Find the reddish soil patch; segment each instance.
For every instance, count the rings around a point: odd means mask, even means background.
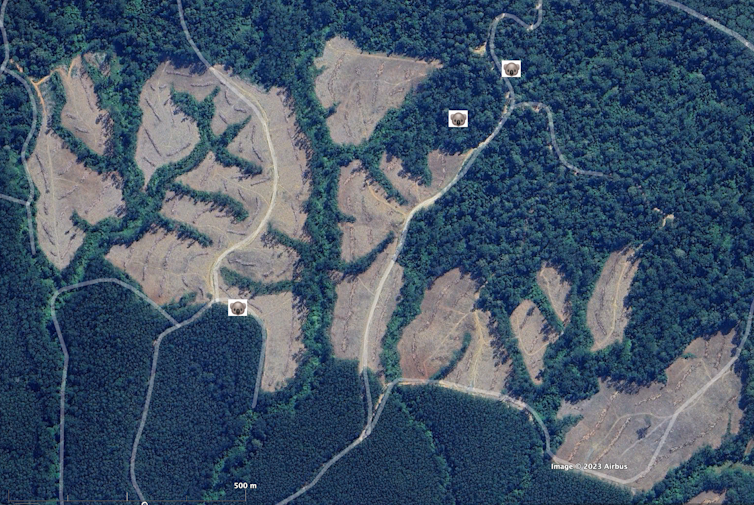
[[[447,376],[446,380],[460,385],[497,392],[501,391],[504,387],[506,378],[510,372],[510,362],[500,364],[500,356],[497,356],[492,345],[492,338],[489,331],[490,317],[488,313],[478,310],[474,310],[471,315],[473,322],[474,330],[471,342],[464,356],[451,373]]]
[[[594,344],[590,350],[594,351],[602,349],[617,341],[621,340],[626,326],[630,317],[630,308],[625,305],[625,299],[628,294],[632,280],[638,270],[639,260],[634,257],[635,252],[632,248],[610,254],[606,262],[587,306],[587,324],[594,337]]]
[[[459,270],[455,269],[436,279],[433,285],[426,293],[422,302],[420,315],[407,326],[398,345],[398,350],[401,357],[400,362],[404,377],[426,379],[433,375],[452,358],[454,352],[461,347],[464,333],[476,333],[475,319],[472,314],[477,295],[476,284],[470,277],[462,277]]]
[[[540,384],[539,374],[543,369],[543,357],[548,345],[555,342],[559,336],[546,321],[537,306],[531,300],[523,300],[510,316],[510,321],[513,332],[518,340],[523,359],[529,373],[535,383]]]
[[[325,109],[337,103],[337,111],[326,120],[333,139],[337,143],[358,143],[370,136],[378,122],[390,108],[398,107],[403,101],[406,95],[422,81],[432,68],[440,68],[438,63],[428,63],[414,59],[377,53],[370,54],[361,51],[350,41],[337,36],[326,43],[323,56],[314,60],[315,67],[325,69],[315,80],[315,91]]]
[[[61,114],[62,125],[87,145],[90,149],[99,154],[103,154],[109,137],[110,123],[109,114],[99,109],[98,98],[94,91],[94,84],[81,63],[81,55],[73,59],[66,73],[62,68],[59,73],[65,90],[66,102]]]
[[[697,338],[686,348],[687,358],[678,358],[666,371],[668,384],[655,384],[632,393],[619,391],[613,386],[602,383],[598,394],[582,402],[564,405],[558,415],[583,415],[582,420],[567,433],[564,443],[558,451],[558,456],[573,463],[593,463],[627,465],[627,469],[602,468],[602,473],[628,480],[646,469],[673,414],[731,360],[734,349],[732,331],[727,335],[717,334],[708,340]],[[729,370],[699,398],[680,413],[654,464],[646,475],[630,485],[639,489],[647,489],[663,478],[668,470],[684,462],[702,445],[718,447],[729,426],[732,433],[737,433],[743,413],[738,406],[741,384],[739,377]]]
[[[561,322],[567,324],[570,319],[571,313],[571,308],[569,298],[571,286],[556,268],[551,265],[543,264],[537,275],[537,283],[547,297],[553,309]]]
[[[291,292],[274,295],[259,296],[249,300],[249,305],[263,322],[267,333],[266,348],[266,353],[261,386],[264,391],[273,391],[283,388],[289,379],[293,377],[300,358],[305,350],[302,342],[301,325],[306,315],[298,310]]]

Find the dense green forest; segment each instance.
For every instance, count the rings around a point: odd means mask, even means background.
[[[335,504],[358,503],[464,504],[535,503],[540,504],[631,503],[631,495],[625,490],[577,474],[551,470],[543,457],[543,442],[538,431],[525,414],[497,402],[472,397],[436,387],[406,387],[393,392],[371,436],[337,463],[312,490],[295,503],[306,504]]]
[[[549,463],[543,456],[543,440],[539,429],[524,412],[513,409],[499,402],[478,398],[436,387],[409,388],[399,390],[413,417],[424,424],[431,433],[436,445],[450,468],[450,487],[456,503],[496,504],[501,503],[577,504],[594,503],[630,503],[630,495],[627,490],[573,473],[550,470]]]
[[[57,342],[46,330],[47,302],[52,293],[51,282],[43,280],[52,274],[44,258],[30,258],[26,209],[22,205],[0,199],[0,316],[0,354],[3,364],[0,374],[0,480],[12,497],[18,499],[31,495],[46,498],[54,494],[57,469],[56,434],[53,428],[57,423],[57,389],[59,385],[58,369],[62,360]],[[32,115],[27,93],[16,80],[1,74],[0,79],[0,146],[0,193],[22,200],[27,198],[29,190],[19,155],[31,124]]]
[[[226,306],[214,305],[197,321],[168,335],[161,343],[159,361],[149,415],[139,447],[135,470],[145,497],[165,499],[201,499],[203,492],[211,486],[212,468],[216,461],[233,446],[236,438],[242,435],[247,413],[250,409],[253,397],[262,338],[259,326],[253,318],[228,318]]]
[[[121,286],[106,282],[68,293],[61,309],[57,313],[70,357],[66,393],[65,452],[65,491],[73,499],[106,499],[124,495],[131,490],[127,464],[144,403],[144,397],[150,372],[153,344],[159,334],[172,325],[146,302]],[[117,277],[118,273],[110,264],[94,262],[87,271],[85,278]]]
[[[401,503],[436,505],[454,503],[448,489],[450,478],[447,463],[436,451],[431,434],[424,425],[414,420],[397,394],[393,394],[389,399],[377,425],[368,439],[338,462],[311,491],[302,496],[296,503],[316,505],[348,504],[355,502],[382,505]]]
[[[572,295],[575,317],[563,337],[547,350],[544,385],[536,391],[528,378],[507,324],[501,324],[499,339],[516,366],[510,389],[533,399],[545,410],[557,405],[555,398],[579,399],[595,391],[598,376],[641,383],[663,378],[663,371],[692,339],[738,323],[744,319],[754,291],[751,274],[752,249],[751,150],[752,117],[754,58],[735,40],[669,8],[647,3],[550,3],[546,7],[547,22],[532,32],[502,22],[498,29],[497,54],[527,60],[526,76],[514,82],[518,101],[543,100],[553,108],[560,147],[574,165],[610,175],[592,179],[566,172],[550,150],[545,114],[518,110],[464,178],[435,206],[415,218],[400,262],[406,267],[402,301],[386,335],[384,362],[391,377],[398,374],[395,346],[402,327],[415,316],[424,288],[437,276],[458,266],[486,284],[479,303],[501,322],[533,288],[534,276],[543,260],[557,263],[574,286]],[[595,355],[587,351],[592,341],[582,314],[606,254],[628,245],[641,245],[641,263],[631,293],[632,316],[623,341]],[[404,121],[400,110],[377,127],[387,136],[421,140],[425,125]],[[406,109],[433,102],[442,90],[428,84],[407,101]],[[675,214],[674,222],[660,229],[660,212]],[[565,36],[567,31],[577,22],[585,37]],[[442,146],[442,138],[431,138],[425,150]],[[421,175],[423,168],[410,165],[405,168]]]
[[[485,284],[479,304],[502,323],[521,299],[534,294],[534,276],[543,260],[558,263],[573,286],[573,318],[564,335],[547,350],[542,387],[531,383],[507,324],[500,324],[496,342],[515,364],[509,389],[537,406],[556,435],[560,430],[554,415],[563,399],[585,398],[597,390],[597,376],[642,383],[656,379],[692,338],[741,322],[752,296],[752,95],[754,59],[730,38],[677,11],[649,2],[553,2],[545,3],[545,22],[532,32],[505,21],[498,27],[497,54],[526,60],[524,76],[513,83],[518,100],[543,100],[553,108],[560,147],[574,165],[611,175],[602,179],[578,177],[564,170],[550,150],[545,115],[518,109],[464,179],[435,206],[415,218],[400,262],[404,268],[403,296],[385,335],[384,363],[389,378],[400,375],[396,346],[402,329],[417,315],[424,290],[437,277],[457,266]],[[220,322],[210,315],[165,340],[162,389],[139,455],[146,470],[138,475],[145,491],[162,494],[168,479],[190,479],[191,495],[238,498],[233,481],[256,482],[255,499],[272,504],[307,483],[326,460],[356,439],[366,420],[363,393],[354,364],[332,359],[329,335],[338,276],[360,272],[374,255],[347,265],[341,259],[339,222],[347,220],[336,204],[340,168],[358,157],[395,199],[401,200],[377,166],[383,151],[401,158],[407,171],[429,181],[425,153],[437,148],[453,153],[475,147],[492,131],[505,105],[505,93],[488,57],[470,52],[484,42],[490,21],[504,10],[531,17],[534,2],[353,0],[243,2],[214,0],[184,3],[191,33],[210,61],[224,63],[256,83],[286,87],[292,97],[299,126],[310,143],[310,194],[305,241],[292,241],[273,229],[271,234],[300,255],[300,272],[291,284],[256,289],[290,289],[308,311],[303,327],[306,352],[295,379],[281,392],[262,395],[254,413],[247,408],[258,335],[253,322]],[[169,0],[111,1],[13,0],[5,13],[12,57],[32,76],[40,77],[81,50],[106,51],[109,74],[90,68],[100,102],[113,119],[113,141],[104,157],[94,154],[59,124],[63,100],[58,87],[52,126],[90,169],[122,175],[127,214],[92,225],[79,222],[87,238],[69,267],[59,274],[41,257],[29,259],[24,208],[2,200],[2,302],[0,350],[11,365],[2,375],[0,474],[18,496],[54,496],[56,453],[54,436],[60,353],[44,320],[51,289],[95,275],[120,275],[100,260],[114,244],[129,244],[157,225],[205,246],[210,238],[158,214],[166,190],[217,205],[243,220],[235,201],[181,187],[174,178],[196,166],[211,149],[224,164],[240,164],[224,150],[241,125],[217,138],[206,128],[210,105],[176,93],[175,100],[201,126],[202,140],[186,159],[160,168],[144,193],[144,178],[133,160],[141,113],[137,100],[143,84],[165,58],[202,70],[180,31],[176,3]],[[302,503],[343,503],[343,494],[363,493],[377,503],[405,503],[420,491],[438,502],[561,501],[567,495],[579,502],[628,501],[625,492],[573,474],[549,472],[538,430],[525,416],[505,407],[430,388],[404,388],[390,401],[372,437],[333,469]],[[143,400],[152,340],[167,323],[120,286],[101,285],[65,296],[59,312],[71,351],[65,485],[71,496],[110,497],[130,491],[126,463]],[[440,60],[442,64],[398,110],[389,111],[370,139],[358,146],[334,145],[325,122],[327,114],[313,93],[313,58],[320,54],[326,39],[340,33],[364,48]],[[754,415],[750,411],[752,358],[747,348],[737,369],[746,383],[742,405],[747,408],[741,432],[717,450],[704,449],[638,500],[680,503],[702,489],[729,489],[730,500],[747,501],[753,487],[746,472],[713,470],[743,459],[746,442],[754,433]],[[642,244],[642,261],[631,294],[632,317],[623,342],[593,355],[583,312],[603,261],[611,250]],[[5,121],[0,127],[0,191],[24,199],[27,191],[17,156],[29,122],[29,105],[21,87],[5,83],[0,92]],[[182,459],[190,448],[176,446],[199,425],[214,433],[195,464],[163,466],[164,453]],[[704,11],[749,34],[752,8],[725,1]],[[441,118],[448,103],[474,111],[470,129],[448,131]],[[228,323],[255,342],[234,341],[228,349],[211,347]],[[654,206],[677,217],[662,230]],[[380,493],[380,479],[398,479],[394,493]],[[205,404],[190,415],[175,415],[193,399]],[[234,350],[247,358],[242,369],[224,359]],[[183,314],[196,309],[187,301],[170,309]],[[420,459],[414,474],[398,471]],[[194,362],[186,349],[202,349]],[[251,177],[258,167],[241,166]]]
[[[254,415],[250,421],[245,446],[229,453],[227,458],[218,466],[213,495],[231,499],[243,499],[244,492],[234,490],[234,482],[256,483],[259,487],[252,493],[257,503],[275,503],[296,491],[306,483],[327,460],[357,438],[364,424],[365,414],[355,363],[330,359],[318,369],[304,389],[291,398],[281,398],[275,403],[276,395],[265,395],[260,402],[261,415]]]

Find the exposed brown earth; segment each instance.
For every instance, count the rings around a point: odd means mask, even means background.
[[[250,116],[256,119],[247,105],[229,90],[223,87],[214,99],[215,113],[211,122],[211,128],[216,136],[223,133],[229,125],[233,124],[240,123]],[[264,138],[261,137],[251,144],[258,145],[262,145],[266,143]],[[265,164],[259,156],[254,162]],[[258,131],[261,136],[261,128],[253,128]],[[263,146],[263,150],[267,152],[266,146]]]
[[[474,49],[472,49],[472,51],[475,55],[482,56],[485,54],[486,50],[486,41],[485,43],[478,47]]]
[[[175,235],[156,228],[130,246],[114,246],[105,257],[119,268],[125,271],[139,283],[150,298],[160,304],[166,303],[187,293],[193,292],[197,293],[197,302],[206,302],[211,296],[205,277],[205,270],[211,262],[210,251],[190,241],[179,241]]]
[[[500,357],[495,354],[489,329],[490,315],[486,312],[475,310],[471,313],[474,329],[472,339],[464,356],[457,364],[454,370],[445,379],[450,382],[479,389],[498,392],[504,388],[506,378],[510,372],[510,362],[500,364]]]
[[[523,300],[510,316],[510,321],[513,332],[519,342],[519,346],[525,364],[533,381],[538,385],[542,382],[538,377],[543,368],[543,357],[548,345],[556,341],[559,335],[547,322],[537,306],[530,300]]]
[[[268,238],[263,238],[253,242],[250,246],[231,253],[225,261],[224,265],[233,270],[253,280],[265,283],[270,283],[292,279],[299,256],[293,251]],[[228,293],[227,287],[225,287],[226,293]]]
[[[387,200],[383,189],[369,179],[358,161],[342,168],[339,184],[338,202],[340,210],[356,219],[353,223],[340,223],[343,232],[342,253],[344,261],[351,261],[367,253],[392,231],[398,237],[408,212],[421,200],[426,200],[450,181],[460,167],[462,156],[444,156],[435,151],[429,155],[429,164],[435,175],[432,186],[420,186],[415,182],[398,175],[399,169],[388,170],[389,177],[397,181],[409,202],[404,207]],[[369,270],[356,278],[346,278],[336,287],[337,299],[332,330],[333,346],[336,356],[347,359],[359,359],[363,336],[374,293],[395,249],[395,242],[379,255]],[[499,384],[507,371],[501,372],[492,360],[492,351],[488,347],[486,329],[477,329],[475,325],[478,314],[472,317],[470,305],[466,313],[465,330],[449,338],[442,349],[437,349],[437,356],[425,356],[431,362],[426,369],[431,375],[451,358],[452,351],[460,347],[465,331],[478,335],[475,341],[475,365],[465,375],[471,380]],[[379,352],[387,324],[395,308],[402,283],[402,269],[396,264],[382,290],[369,333],[368,366],[380,374]],[[448,314],[442,314],[437,321],[442,328],[442,319]],[[387,162],[383,156],[383,169]],[[457,302],[454,298],[449,303]]]
[[[475,319],[472,314],[475,301],[478,295],[476,283],[469,276],[463,277],[457,268],[438,278],[426,293],[422,302],[420,315],[406,327],[398,344],[401,368],[405,378],[426,379],[432,377],[440,368],[448,363],[456,350],[461,349],[464,333],[476,333]]]
[[[308,171],[308,142],[296,123],[292,101],[282,88],[272,88],[268,93],[234,76],[232,81],[248,99],[258,104],[266,117],[278,162],[279,180],[277,200],[270,222],[274,227],[295,238],[302,238],[304,234],[304,224],[306,217],[304,206],[310,194]],[[257,121],[252,120],[239,134],[229,146],[229,151],[264,168],[272,165],[270,159],[265,137]],[[235,108],[246,108],[245,104],[233,101],[234,96],[228,93],[227,97]],[[225,100],[220,92],[216,100]]]
[[[414,59],[377,53],[363,53],[349,40],[339,37],[335,37],[326,43],[323,55],[314,61],[316,68],[326,68],[315,80],[315,92],[325,109],[338,103],[336,112],[326,120],[333,139],[336,143],[349,143],[356,144],[370,136],[378,122],[390,108],[398,107],[402,103],[409,91],[415,88],[433,68],[440,68],[438,63],[429,63]]]
[[[613,343],[622,339],[624,330],[630,318],[630,308],[625,305],[625,299],[628,294],[632,280],[638,270],[639,260],[635,258],[633,249],[628,248],[621,251],[610,254],[603,268],[587,307],[587,324],[594,338],[594,342],[591,350],[595,351],[606,347]]]
[[[688,502],[688,505],[707,505],[722,504],[725,500],[726,492],[718,493],[711,491],[707,491],[697,495]]]
[[[395,243],[385,249],[367,271],[356,277],[347,277],[336,286],[337,299],[335,307],[332,328],[332,343],[335,356],[344,359],[359,359],[366,322],[375,291],[387,265],[388,259],[395,251]],[[381,376],[382,372],[379,356],[381,349],[381,341],[387,328],[387,324],[397,304],[397,299],[402,283],[402,268],[396,264],[384,286],[370,327],[369,340],[368,367]]]
[[[94,91],[94,84],[82,65],[81,56],[76,56],[71,63],[67,71],[60,68],[59,72],[66,96],[66,103],[62,110],[61,117],[62,125],[94,151],[100,155],[104,153],[109,136],[110,124],[109,114],[98,107],[98,99]]]
[[[397,237],[400,233],[401,225],[405,217],[405,212],[392,202],[388,202],[383,196],[384,192],[374,183],[368,182],[366,175],[359,162],[356,161],[341,169],[338,196],[338,203],[341,211],[356,218],[354,223],[341,223],[340,227],[343,232],[342,253],[344,261],[351,261],[367,253],[384,239],[389,232],[393,231]]]
[[[75,210],[85,221],[93,224],[107,217],[116,216],[122,209],[121,179],[115,174],[100,175],[76,161],[76,156],[64,146],[63,142],[48,126],[49,118],[44,108],[41,120],[42,127],[33,152],[28,163],[30,174],[40,194],[37,204],[37,230],[40,247],[55,266],[61,269],[68,265],[79,246],[83,243],[84,233],[75,228],[71,219]],[[46,100],[49,106],[50,97],[46,96]]]
[[[249,100],[258,105],[266,118],[278,162],[278,179],[277,198],[270,219],[270,225],[294,238],[305,239],[304,227],[306,216],[304,208],[310,193],[308,169],[308,143],[298,127],[291,101],[283,89],[274,87],[267,93],[235,77],[232,81]],[[267,240],[266,234],[245,247],[232,252],[223,260],[223,265],[255,280],[269,282],[292,278],[294,266],[298,259],[294,252]],[[254,178],[265,187],[264,194],[268,195],[265,205],[266,210],[272,190],[271,176],[272,162],[263,129],[253,115],[250,122],[229,146],[229,151],[264,168],[263,174]],[[220,92],[215,100],[216,112],[212,129],[223,130],[228,124],[241,121],[248,108],[240,99],[231,93]],[[227,287],[221,280],[220,287],[227,291]]]
[[[249,300],[249,305],[262,320],[267,333],[265,362],[263,369],[261,388],[266,391],[275,391],[285,386],[286,382],[294,376],[299,359],[305,350],[302,342],[301,325],[306,315],[299,310],[291,293],[287,292],[279,294],[259,296]]]
[[[447,185],[459,171],[467,153],[462,154],[446,155],[437,150],[429,152],[427,161],[432,177],[432,182],[430,186],[420,185],[417,178],[412,178],[403,170],[402,161],[394,157],[388,159],[387,155],[383,155],[380,165],[381,169],[393,185],[407,201],[407,207],[410,208],[432,196]]]
[[[618,391],[615,386],[602,383],[598,394],[583,402],[563,405],[558,416],[573,415],[583,416],[582,420],[566,434],[566,439],[556,455],[573,463],[603,463],[601,472],[623,479],[630,479],[645,469],[667,427],[671,416],[730,360],[734,350],[732,342],[734,335],[733,331],[726,335],[719,333],[708,340],[697,338],[685,350],[691,357],[677,359],[666,371],[668,379],[667,384],[654,383],[633,393]],[[731,433],[737,433],[743,413],[738,407],[741,384],[739,377],[730,370],[694,403],[680,413],[654,464],[648,474],[633,483],[632,487],[647,489],[664,477],[667,471],[685,461],[703,444],[718,448],[730,422]],[[624,470],[605,468],[608,463],[629,466]]]
[[[167,63],[162,63],[145,84],[141,93],[139,103],[143,113],[142,122],[137,135],[137,144],[135,160],[145,177],[145,185],[159,166],[182,159],[187,156],[199,141],[199,131],[195,122],[179,110],[171,100],[171,86],[178,91],[191,93],[197,100],[202,100],[216,87],[216,82],[212,77],[205,74],[192,74],[187,68],[178,69]]]
[[[191,225],[211,237],[214,243],[209,249],[161,232],[148,235],[127,248],[119,246],[112,249],[108,258],[143,282],[146,292],[161,303],[195,290],[203,298],[210,295],[210,270],[215,259],[225,250],[240,242],[254,230],[269,207],[273,188],[270,150],[260,122],[247,105],[222,87],[214,100],[217,109],[212,124],[217,134],[231,124],[250,119],[247,125],[229,146],[230,151],[261,166],[262,174],[247,178],[235,167],[224,167],[215,162],[212,153],[194,170],[180,177],[178,181],[198,190],[223,192],[240,202],[249,213],[249,218],[237,223],[221,209],[211,209],[209,205],[195,203],[189,198],[168,194],[161,210],[165,216]],[[249,100],[258,104],[268,123],[279,166],[279,179],[277,199],[270,221],[273,226],[296,238],[302,238],[305,215],[303,207],[309,193],[307,178],[307,144],[303,142],[295,121],[291,104],[281,89],[274,89],[267,93],[233,76],[232,81]],[[151,115],[151,126],[142,128],[140,135],[150,144],[148,135],[160,128],[171,138],[191,139],[196,127],[191,121],[176,121],[169,98],[171,85],[177,90],[191,93],[198,100],[204,99],[218,84],[215,78],[207,73],[191,74],[189,70],[162,64],[146,84],[141,99],[146,117]],[[262,236],[246,247],[230,253],[222,264],[257,280],[268,282],[291,278],[295,258],[292,252],[282,247],[266,243]],[[175,154],[175,160],[189,154],[191,146]],[[229,291],[220,278],[220,291]]]
[[[257,224],[265,209],[265,195],[259,192],[260,185],[255,186],[234,167],[225,167],[215,162],[214,156],[211,152],[204,161],[193,171],[177,179],[192,187],[209,191],[223,191],[239,201],[249,213],[249,217],[243,221],[237,222],[222,209],[213,209],[209,204],[197,203],[187,197],[180,197],[171,192],[167,193],[161,212],[166,217],[191,225],[212,239],[212,246],[205,248],[189,240],[180,240],[173,234],[159,232],[147,235],[128,247],[116,246],[108,253],[107,258],[142,283],[146,294],[159,303],[163,303],[192,291],[198,292],[202,300],[209,294],[209,270],[216,255],[221,251],[242,240]]]
[[[548,264],[543,264],[537,275],[537,282],[540,288],[546,295],[553,309],[562,323],[567,324],[570,319],[571,313],[571,307],[569,298],[571,286],[556,268]]]

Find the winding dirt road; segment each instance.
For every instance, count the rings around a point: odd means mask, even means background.
[[[35,187],[31,177],[27,162],[27,153],[29,144],[36,134],[38,112],[34,95],[27,81],[17,73],[7,68],[10,58],[10,52],[9,43],[5,27],[5,14],[7,6],[9,0],[3,0],[0,10],[0,33],[2,34],[4,49],[4,57],[0,69],[0,74],[6,74],[12,77],[23,85],[29,96],[30,103],[32,108],[32,124],[22,147],[21,156],[22,163],[29,187],[29,195],[26,201],[4,194],[0,194],[1,199],[26,206],[27,223],[30,246],[32,256],[36,256],[36,248],[34,236],[34,225],[31,207],[34,197],[34,193]]]
[[[495,53],[494,42],[497,25],[503,19],[508,18],[530,31],[536,29],[542,22],[542,0],[535,7],[537,14],[536,23],[528,24],[513,14],[504,13],[496,17],[490,25],[487,47],[496,67],[509,90],[509,103],[493,133],[467,157],[458,173],[448,185],[435,195],[417,205],[407,216],[396,248],[375,292],[365,327],[359,366],[362,373],[366,391],[368,409],[372,410],[372,398],[366,370],[369,344],[368,339],[369,331],[377,303],[385,283],[403,247],[411,219],[419,211],[431,205],[463,177],[478,156],[501,129],[514,109],[527,107],[537,111],[544,109],[547,113],[551,142],[561,164],[577,175],[605,177],[605,173],[580,169],[567,161],[557,145],[552,109],[542,102],[527,102],[516,104],[514,91],[508,79],[503,75],[500,61]],[[506,402],[529,411],[543,431],[546,452],[556,463],[565,464],[571,463],[558,457],[551,451],[549,433],[538,413],[529,405],[506,395],[490,391],[480,390],[444,381],[399,378],[390,383],[379,400],[377,409],[367,421],[364,429],[357,439],[323,465],[312,481],[277,504],[282,505],[289,503],[305,493],[317,483],[330,467],[356,447],[368,437],[379,419],[387,399],[396,385],[426,385],[431,384]],[[576,469],[581,472],[624,485],[630,484],[645,476],[651,469],[664,445],[679,415],[698,400],[710,387],[729,371],[739,356],[750,335],[754,306],[754,299],[750,306],[745,332],[733,358],[712,378],[674,412],[657,447],[645,469],[630,479],[620,479],[595,470]],[[679,9],[730,35],[754,52],[754,46],[738,33],[705,16],[672,0],[654,0],[660,3]]]
[[[266,114],[260,104],[254,102],[244,93],[219,71],[212,66],[204,56],[195,43],[189,33],[183,10],[182,0],[177,0],[177,4],[182,28],[186,38],[196,55],[214,77],[248,106],[250,107],[262,125],[273,165],[273,188],[268,208],[258,227],[243,240],[223,251],[215,260],[210,269],[210,289],[213,295],[213,302],[220,302],[219,283],[219,271],[222,261],[231,253],[250,244],[264,231],[268,223],[275,205],[277,196],[279,179],[278,162],[271,137]]]

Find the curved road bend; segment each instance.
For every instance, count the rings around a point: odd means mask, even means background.
[[[388,385],[384,393],[380,398],[375,414],[357,439],[327,462],[310,482],[295,493],[281,501],[276,505],[284,505],[296,499],[311,489],[334,464],[359,445],[370,435],[372,430],[377,424],[388,399],[396,385],[434,385],[494,400],[506,402],[519,409],[526,409],[541,428],[545,439],[545,451],[556,463],[567,464],[571,463],[558,457],[551,450],[549,432],[538,412],[525,402],[501,393],[474,388],[442,380],[400,378],[393,381]],[[645,476],[651,469],[671,430],[676,419],[686,408],[694,403],[718,380],[727,373],[738,358],[750,334],[754,309],[754,300],[752,300],[744,335],[733,358],[706,384],[675,411],[665,432],[645,470],[630,479],[620,479],[597,471],[587,470],[578,470],[588,474],[623,485],[629,484]]]
[[[137,431],[132,448],[129,467],[131,482],[138,495],[140,500],[144,501],[144,497],[138,485],[135,473],[135,464],[138,447],[147,419],[151,401],[154,385],[160,346],[162,341],[166,336],[175,331],[194,322],[201,317],[204,313],[212,304],[211,301],[206,304],[190,318],[185,321],[178,323],[164,331],[158,336],[154,348],[149,382],[141,419]]]
[[[363,374],[368,406],[371,408],[372,400],[366,372],[369,347],[369,333],[376,308],[385,283],[395,265],[404,245],[406,236],[412,219],[417,212],[433,204],[444,195],[466,174],[477,158],[487,146],[499,133],[513,111],[519,108],[527,107],[537,110],[544,107],[548,115],[548,123],[552,144],[560,162],[577,175],[604,177],[606,175],[596,171],[580,169],[569,163],[560,150],[556,138],[552,109],[544,103],[536,102],[528,102],[517,104],[514,90],[509,79],[503,75],[500,61],[495,52],[494,42],[496,30],[499,21],[507,17],[515,21],[520,25],[530,30],[536,29],[542,23],[542,4],[541,0],[535,8],[537,12],[537,21],[533,24],[527,24],[518,17],[512,14],[504,13],[496,17],[491,23],[488,36],[488,45],[489,53],[496,67],[508,89],[508,103],[499,122],[493,132],[466,157],[461,168],[450,183],[433,196],[415,206],[406,217],[395,252],[390,259],[387,268],[383,274],[375,292],[367,319],[362,340],[362,345],[359,364]]]
[[[497,133],[515,108],[529,107],[534,109],[545,108],[548,115],[548,125],[553,146],[561,163],[578,175],[605,177],[605,173],[579,169],[568,162],[557,145],[552,111],[546,104],[539,102],[526,102],[516,105],[515,94],[507,77],[502,77],[509,89],[510,105],[492,135],[487,139],[465,159],[462,168],[450,184],[438,194],[421,204],[429,205],[443,194],[463,176],[481,151]],[[594,470],[580,470],[585,473],[621,484],[629,484],[645,476],[654,464],[678,416],[693,403],[730,369],[738,358],[750,334],[754,305],[753,299],[749,312],[745,333],[733,358],[707,383],[675,411],[646,469],[630,479],[620,479]],[[278,505],[289,503],[312,488],[332,465],[361,443],[371,432],[378,421],[387,398],[396,384],[428,384],[433,383],[449,388],[451,383],[426,380],[397,379],[389,384],[378,405],[377,411],[367,423],[360,437],[325,464],[311,482],[289,497],[281,501]],[[407,217],[396,249],[375,293],[362,342],[362,352],[360,361],[369,402],[371,406],[371,394],[366,372],[368,342],[367,338],[376,305],[387,277],[392,269],[402,248],[411,218],[418,209],[419,205]],[[495,52],[494,42],[496,28],[499,21],[507,17],[529,30],[537,28],[542,23],[542,0],[536,5],[537,21],[533,24],[527,24],[515,15],[504,13],[496,17],[491,24],[488,39],[488,50],[501,76],[502,72],[500,61]],[[754,45],[739,34],[715,21],[673,0],[655,0],[655,1],[680,9],[735,38],[754,53]],[[542,429],[545,437],[546,452],[555,462],[568,463],[551,452],[549,432],[536,411],[527,404],[509,397],[492,392],[486,392],[485,396],[494,397],[525,408],[530,412]],[[451,388],[472,392],[469,388],[454,384]]]
[[[209,72],[213,74],[215,78],[252,109],[255,115],[262,125],[268,145],[273,165],[273,189],[268,209],[256,230],[240,242],[223,251],[213,264],[210,271],[211,289],[214,298],[213,302],[219,302],[219,270],[221,262],[232,252],[251,243],[266,227],[276,202],[279,176],[277,159],[272,141],[266,116],[255,103],[251,101],[231,82],[220,72],[213,67],[204,56],[191,37],[184,15],[182,0],[177,0],[177,4],[182,28],[186,38],[196,55],[205,66]]]
[[[151,305],[176,328],[179,324],[173,317],[143,293],[134,287],[118,279],[110,278],[100,278],[75,284],[61,288],[54,293],[50,301],[51,316],[63,354],[63,367],[60,391],[59,422],[59,435],[60,439],[59,450],[59,474],[58,491],[60,503],[63,503],[65,435],[65,396],[69,358],[68,350],[56,314],[55,303],[59,295],[72,290],[102,283],[114,283],[131,291]],[[154,364],[149,384],[153,383],[154,374]]]
[[[9,54],[9,43],[5,27],[5,16],[8,0],[3,0],[0,10],[0,33],[2,34],[4,49],[4,57],[0,68],[0,72],[9,75],[21,83],[26,90],[29,97],[32,108],[32,124],[22,147],[21,156],[22,163],[29,187],[29,195],[26,201],[15,198],[8,195],[0,194],[0,198],[14,203],[25,205],[27,217],[27,224],[32,257],[36,255],[36,247],[34,237],[34,227],[31,207],[34,197],[34,184],[30,174],[27,162],[27,153],[28,147],[36,132],[38,112],[34,95],[27,81],[14,71],[7,69],[7,65],[10,59]]]

